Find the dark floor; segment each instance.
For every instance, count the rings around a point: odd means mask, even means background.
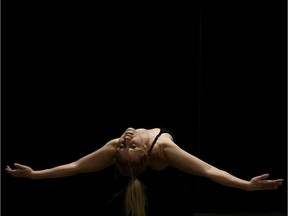
[[[287,216],[287,213],[285,212],[277,212],[261,213],[248,213],[242,212],[244,213],[224,213],[222,214],[218,213],[220,214],[214,213],[195,213],[194,216]]]

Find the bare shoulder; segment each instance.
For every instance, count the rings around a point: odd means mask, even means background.
[[[178,148],[177,144],[173,141],[173,139],[171,135],[167,133],[162,133],[157,142],[157,145],[155,145],[155,149],[157,154],[161,159],[165,159],[165,151],[173,149]]]
[[[167,134],[163,134],[163,135],[160,139],[159,137],[158,146],[161,150],[164,150],[168,148],[174,148],[179,146],[173,141],[173,140],[171,136],[172,135]]]

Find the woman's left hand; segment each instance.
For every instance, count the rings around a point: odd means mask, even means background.
[[[274,190],[278,189],[279,186],[281,186],[284,180],[282,179],[280,179],[268,180],[269,174],[262,174],[262,175],[254,177],[250,180],[250,182],[248,186],[248,190],[250,191],[259,190]]]

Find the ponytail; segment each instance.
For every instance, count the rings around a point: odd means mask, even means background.
[[[148,157],[143,157],[138,163],[125,161],[120,161],[116,160],[116,167],[119,172],[124,176],[129,176],[130,178],[128,185],[126,187],[125,192],[124,207],[124,211],[126,216],[146,216],[147,204],[146,206],[147,201],[146,196],[146,186],[137,178],[138,174],[139,174],[143,172],[147,166],[149,159]]]
[[[124,211],[126,216],[146,216],[146,191],[145,193],[146,188],[145,187],[141,181],[135,177],[131,177],[126,189],[124,204]]]

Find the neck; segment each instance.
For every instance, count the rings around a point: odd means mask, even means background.
[[[145,130],[138,131],[143,140],[143,145],[146,150],[148,150],[150,148],[153,141],[152,138],[153,140],[153,135],[151,134],[149,130],[143,129]]]

